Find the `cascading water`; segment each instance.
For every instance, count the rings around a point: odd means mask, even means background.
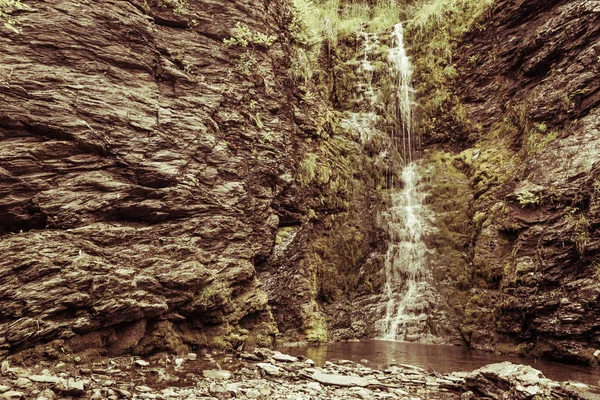
[[[401,149],[403,158],[405,165],[413,161],[414,153],[416,149],[416,142],[413,138],[412,125],[412,97],[413,93],[412,82],[412,67],[404,46],[404,42],[403,25],[400,23],[395,25],[392,37],[392,46],[388,55],[388,59],[391,65],[391,72],[396,87],[395,100],[395,131],[397,131],[397,126],[400,125],[400,132],[394,132],[393,140],[396,142],[401,139],[401,145],[397,146]]]
[[[411,162],[403,167],[402,174],[403,188],[394,192],[391,196],[392,205],[387,212],[388,229],[390,236],[385,262],[386,281],[384,288],[384,293],[387,298],[386,312],[381,329],[382,338],[388,340],[410,340],[423,339],[430,334],[427,324],[427,320],[429,304],[424,300],[424,295],[429,289],[428,279],[430,274],[426,267],[426,258],[429,251],[423,240],[425,235],[432,230],[430,223],[431,214],[429,209],[423,204],[427,195],[421,186],[421,177],[418,172],[417,164]]]
[[[422,180],[415,160],[417,149],[412,127],[412,68],[404,46],[402,23],[394,27],[392,46],[388,56],[395,88],[395,130],[393,139],[397,149],[402,154],[404,166],[402,172],[403,187],[399,189],[392,187],[391,206],[384,217],[388,223],[388,230],[390,237],[385,263],[386,280],[384,293],[387,298],[386,313],[381,325],[382,338],[388,340],[426,340],[431,333],[427,323],[429,303],[423,299],[429,290],[428,281],[430,274],[426,267],[428,249],[423,239],[432,229],[430,221],[432,217],[428,208],[424,205],[426,194],[421,185]]]
[[[431,212],[424,203],[426,196],[416,160],[418,147],[413,131],[412,104],[413,94],[411,65],[404,46],[402,24],[397,24],[393,30],[391,47],[387,51],[387,59],[381,57],[387,49],[380,44],[381,38],[376,34],[361,29],[358,39],[361,45],[355,63],[357,76],[360,80],[355,87],[355,105],[358,112],[349,113],[341,122],[341,126],[357,134],[364,146],[375,140],[388,145],[378,154],[378,160],[385,164],[390,172],[387,183],[390,194],[391,207],[381,215],[382,224],[387,227],[390,236],[385,263],[386,282],[384,288],[385,315],[379,322],[381,337],[386,340],[435,341],[428,324],[429,312],[436,300],[436,293],[431,284],[431,274],[426,267],[426,261],[429,250],[422,239],[433,230]],[[402,184],[398,184],[394,178],[400,165]]]

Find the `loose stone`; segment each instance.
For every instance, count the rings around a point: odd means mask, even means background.
[[[223,380],[230,379],[232,375],[230,371],[224,370],[204,370],[203,369],[202,374],[205,378],[219,380]]]

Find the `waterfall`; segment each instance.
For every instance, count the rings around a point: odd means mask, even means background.
[[[417,164],[411,162],[403,167],[402,174],[403,187],[391,194],[391,206],[386,215],[390,237],[385,260],[385,270],[386,280],[384,288],[384,293],[387,299],[385,318],[382,322],[381,335],[386,340],[421,340],[430,333],[427,324],[429,305],[424,298],[429,289],[428,279],[430,274],[426,267],[426,258],[429,251],[423,239],[432,229],[430,222],[432,216],[430,210],[423,204],[427,195],[422,186],[422,181]]]
[[[363,25],[357,39],[361,45],[353,62],[359,82],[355,83],[354,112],[349,112],[339,125],[354,133],[364,146],[372,141],[388,144],[376,157],[391,171],[387,182],[391,205],[388,210],[380,215],[381,225],[386,227],[390,237],[385,260],[385,274],[386,278],[378,325],[381,337],[388,340],[435,341],[428,324],[429,314],[437,300],[436,291],[430,283],[432,279],[426,264],[428,249],[423,239],[433,231],[431,212],[424,203],[427,196],[419,170],[418,157],[418,141],[414,135],[412,111],[413,107],[412,68],[404,44],[403,26],[400,22],[394,28],[390,39],[392,46],[388,49],[382,45],[383,38],[376,34],[367,32]],[[396,175],[400,177],[402,184],[395,182]]]
[[[423,240],[425,235],[433,229],[430,222],[432,217],[430,211],[424,203],[427,195],[422,186],[422,179],[415,159],[417,152],[417,143],[413,134],[412,105],[413,90],[412,85],[412,68],[404,46],[403,27],[401,22],[394,27],[392,35],[392,47],[388,55],[388,59],[395,88],[395,113],[393,138],[397,151],[401,152],[404,164],[401,175],[403,184],[401,189],[392,188],[391,207],[385,214],[390,236],[385,262],[386,281],[383,292],[387,299],[385,316],[381,324],[381,335],[384,340],[425,340],[431,333],[427,323],[429,307],[426,294],[430,292],[427,280],[431,276],[426,267],[428,249]]]
[[[395,126],[400,125],[400,136],[396,130],[393,134],[393,141],[401,140],[400,148],[402,152],[402,156],[405,164],[412,162],[416,147],[416,143],[413,138],[412,125],[412,96],[413,92],[412,83],[412,67],[404,46],[404,41],[403,26],[401,22],[395,25],[392,35],[392,46],[388,55],[388,59],[391,65],[391,72],[395,82],[396,91],[395,96]]]

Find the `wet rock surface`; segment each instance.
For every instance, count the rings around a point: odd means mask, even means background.
[[[99,360],[93,363],[52,364],[44,362],[28,367],[13,366],[6,361],[0,379],[0,399],[56,399],[66,397],[88,399],[225,399],[233,398],[248,399],[398,399],[425,400],[497,398],[532,399],[536,394],[549,399],[592,399],[597,388],[575,383],[559,383],[546,379],[540,372],[529,367],[509,363],[493,364],[472,372],[458,372],[443,375],[410,365],[392,365],[383,370],[375,370],[350,361],[326,362],[325,367],[317,367],[308,359],[293,361],[277,361],[281,353],[263,349],[251,355],[263,361],[259,363],[238,356],[202,354],[196,359],[188,355],[183,357],[162,353],[143,359],[124,357]],[[270,374],[270,370],[277,370],[278,374]],[[185,360],[177,364],[176,359]],[[143,366],[136,361],[144,361]],[[29,381],[26,386],[21,381]]]

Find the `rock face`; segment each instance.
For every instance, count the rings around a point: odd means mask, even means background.
[[[472,268],[473,274],[463,289],[471,288],[462,323],[463,336],[474,348],[538,356],[597,365],[598,361],[593,355],[599,347],[600,287],[598,280],[600,241],[597,229],[600,223],[600,113],[597,106],[600,101],[599,72],[600,42],[596,28],[600,22],[600,7],[597,1],[508,1],[497,1],[481,23],[481,30],[465,36],[456,61],[459,73],[456,85],[465,111],[464,143],[470,143],[463,151],[451,157],[451,164],[469,180],[472,197],[469,220],[464,223],[474,227],[465,268]]]
[[[376,228],[347,210],[358,209],[372,220],[363,203],[378,204],[374,187],[366,177],[370,163],[361,146],[331,124],[334,119],[318,97],[315,103],[300,102],[301,97],[286,68],[290,65],[290,7],[286,1],[247,2],[110,0],[102,3],[61,0],[27,3],[12,14],[21,33],[3,31],[0,42],[0,248],[4,255],[0,263],[0,355],[50,341],[74,352],[88,347],[108,349],[109,353],[145,353],[162,349],[180,352],[203,346],[231,347],[272,343],[278,325],[303,339],[311,326],[317,330],[314,340],[327,339],[327,326],[321,305],[319,279],[324,273],[306,253],[331,239],[331,229],[338,228],[351,233],[334,240],[341,246],[357,243],[366,255],[375,248]],[[366,258],[351,259],[328,256],[327,273],[337,277],[337,268],[357,269]],[[303,161],[311,152],[330,163],[326,177],[321,160],[316,171]],[[282,256],[284,247],[296,248],[295,257]],[[355,173],[351,161],[364,166],[365,172]],[[265,289],[256,277],[259,269]],[[293,324],[284,322],[293,315]]]
[[[167,7],[144,8],[144,2],[111,1],[103,2],[52,1],[34,4],[15,14],[21,34],[2,34],[1,149],[0,247],[5,255],[0,264],[0,352],[6,352],[37,342],[83,336],[71,344],[106,346],[115,351],[148,351],[158,346],[207,345],[219,335],[234,346],[251,337],[266,344],[276,331],[267,303],[267,295],[258,288],[253,261],[268,255],[279,220],[270,203],[292,181],[294,148],[289,145],[295,126],[282,106],[287,100],[276,68],[284,54],[280,45],[252,51],[269,87],[233,70],[239,52],[222,44],[237,20],[243,19],[272,35],[280,34],[275,11],[209,2],[188,4],[183,15]],[[260,112],[264,129],[259,129],[251,118]],[[243,109],[254,100],[254,115]]]

